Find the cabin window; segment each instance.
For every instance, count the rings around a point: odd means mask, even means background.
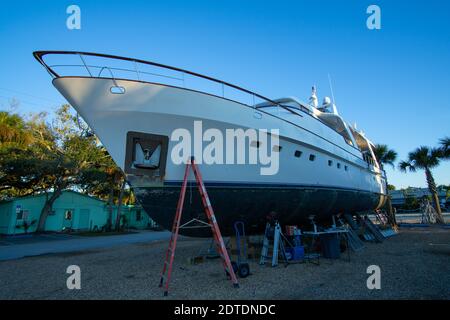
[[[259,148],[261,144],[261,142],[259,141],[252,141],[250,144],[251,147],[254,147]]]
[[[294,157],[300,158],[302,154],[302,152],[298,150],[296,150],[294,155],[296,156]]]
[[[348,171],[348,166],[346,164],[344,167],[345,172],[346,171]]]
[[[142,217],[141,210],[137,210],[136,213],[136,221],[141,221],[142,219]]]
[[[310,153],[309,159],[310,161],[314,161],[316,157],[315,155],[311,154]]]
[[[328,166],[332,166],[333,162],[332,160],[328,160]]]
[[[341,164],[339,163],[337,163],[337,168],[340,169],[341,168]]]
[[[274,145],[272,149],[273,152],[280,152],[282,148],[281,146],[275,145]]]

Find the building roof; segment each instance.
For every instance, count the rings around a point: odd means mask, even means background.
[[[18,197],[0,201],[0,203],[6,203],[25,199],[41,197],[47,195],[44,193],[38,193],[40,194],[35,194],[26,196]],[[106,202],[94,196],[92,196],[75,191],[71,190],[63,190],[62,193],[71,193],[85,197],[95,200],[103,202]],[[54,192],[48,192],[49,195],[53,193]]]

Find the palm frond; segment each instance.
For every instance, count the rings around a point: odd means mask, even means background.
[[[395,150],[389,149],[387,145],[383,144],[376,144],[374,150],[373,150],[375,155],[377,159],[380,164],[387,164],[393,167],[394,169],[394,163],[397,158],[397,153]]]
[[[422,146],[408,154],[408,160],[410,163],[414,163],[414,167],[417,169],[423,169],[436,167],[440,161],[441,150],[437,148],[430,148],[426,146]]]
[[[439,142],[441,147],[440,148],[442,153],[441,156],[442,159],[450,159],[450,137],[441,138]]]
[[[407,161],[401,161],[398,166],[400,171],[403,172],[407,172],[408,170],[412,172],[414,172],[416,171],[416,167],[411,162]]]

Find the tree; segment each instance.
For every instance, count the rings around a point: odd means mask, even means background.
[[[378,161],[382,168],[386,164],[390,165],[392,168],[396,168],[395,167],[394,163],[397,157],[397,153],[394,149],[389,149],[387,145],[383,144],[376,144],[375,146],[374,153]]]
[[[392,149],[389,149],[387,145],[383,144],[376,144],[374,150],[373,150],[377,160],[380,165],[381,169],[385,170],[383,166],[387,164],[395,168],[394,163],[397,157],[397,152]],[[394,212],[392,206],[391,198],[388,192],[387,198],[388,214],[391,225],[396,226],[397,224]],[[386,177],[387,192],[391,190]],[[395,186],[394,189],[395,191]]]
[[[440,146],[442,153],[441,158],[444,159],[448,160],[450,157],[450,139],[449,137],[445,137],[445,138],[440,139]]]
[[[44,171],[43,164],[33,154],[29,149],[36,140],[30,125],[22,116],[4,111],[0,111],[0,196],[5,197],[25,195],[33,192],[34,186],[38,184],[40,180],[39,172]]]
[[[402,172],[408,171],[413,172],[424,169],[429,190],[432,195],[433,200],[437,214],[437,222],[443,225],[444,221],[441,210],[436,186],[434,178],[432,174],[431,169],[436,167],[440,164],[440,159],[442,156],[442,150],[438,148],[430,148],[425,146],[421,146],[408,154],[408,160],[400,162],[399,167]]]
[[[389,184],[388,183],[387,188],[389,191],[395,191],[396,189],[395,185]]]
[[[0,111],[0,150],[4,151],[9,148],[25,148],[29,146],[33,141],[33,136],[29,127],[24,119],[20,115],[16,114],[12,114],[6,111]]]
[[[86,135],[76,126],[78,119],[70,113],[70,105],[63,105],[56,112],[56,118],[51,126],[40,123],[35,128],[42,128],[50,138],[45,140],[45,159],[50,165],[50,169],[46,176],[46,184],[43,191],[46,193],[46,201],[42,209],[37,230],[42,232],[45,228],[45,222],[49,213],[51,212],[53,204],[57,198],[61,195],[64,190],[77,187],[82,182],[87,183],[86,178],[85,171],[98,167],[98,163],[104,155],[101,148],[98,145],[96,136],[90,135]]]
[[[114,202],[118,201],[120,206],[123,199],[129,198],[125,192],[125,178],[123,173],[115,164],[111,157],[85,123],[71,113],[70,105],[63,105],[56,111],[56,115],[52,123],[47,122],[47,113],[34,114],[30,119],[25,119],[19,115],[0,111],[0,197],[12,197],[44,192],[46,198],[37,227],[37,231],[43,231],[47,217],[54,203],[64,190],[71,189],[81,190],[88,194],[95,195],[103,199],[108,199],[109,209],[108,230],[112,225],[112,213]]]

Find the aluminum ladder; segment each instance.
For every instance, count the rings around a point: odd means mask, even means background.
[[[265,265],[267,258],[272,258],[272,267],[278,266],[278,259],[280,252],[287,266],[288,262],[286,255],[286,253],[282,237],[281,228],[278,222],[276,222],[274,227],[273,242],[273,249],[272,256],[269,256],[269,249],[270,243],[269,238],[271,231],[271,224],[267,222],[264,238],[263,245],[261,253],[260,261],[259,265]]]

